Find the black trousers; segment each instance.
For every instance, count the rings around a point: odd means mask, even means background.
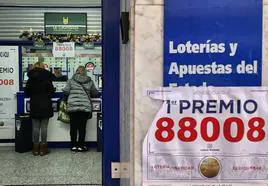
[[[87,122],[89,114],[88,112],[71,112],[70,115],[70,130],[71,142],[73,148],[75,146],[82,147],[85,145],[86,127]],[[78,142],[77,141],[77,131],[79,135]]]

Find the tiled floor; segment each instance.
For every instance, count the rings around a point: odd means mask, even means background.
[[[41,157],[42,156],[33,156],[31,152],[23,153],[18,153],[14,151],[14,147],[0,147],[0,185],[37,185],[43,184],[80,185],[101,185],[101,168],[102,170],[101,161],[101,152],[96,152],[95,148],[88,152],[80,153],[73,153],[68,149],[51,149],[51,153],[49,155]]]

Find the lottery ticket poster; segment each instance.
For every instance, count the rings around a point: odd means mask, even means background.
[[[153,120],[150,128],[144,140],[143,147],[143,177],[144,183],[148,182],[169,181],[173,182],[202,181],[237,183],[245,183],[265,182],[268,178],[268,161],[267,128],[266,124],[268,116],[268,88],[254,87],[223,88],[217,87],[211,87],[207,88],[164,88],[147,90],[147,95],[151,98],[157,101],[163,101],[163,104]]]

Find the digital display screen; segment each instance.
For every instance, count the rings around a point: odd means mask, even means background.
[[[99,76],[98,79],[98,86],[101,90],[102,86],[102,76]]]
[[[24,71],[23,76],[23,81],[27,81],[29,79],[26,71],[25,73]]]

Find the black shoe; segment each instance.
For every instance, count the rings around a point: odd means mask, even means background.
[[[84,152],[88,151],[88,148],[85,146],[81,147],[78,147],[77,150],[79,152]]]
[[[73,152],[77,152],[78,150],[78,148],[76,147],[72,147],[71,150]]]

